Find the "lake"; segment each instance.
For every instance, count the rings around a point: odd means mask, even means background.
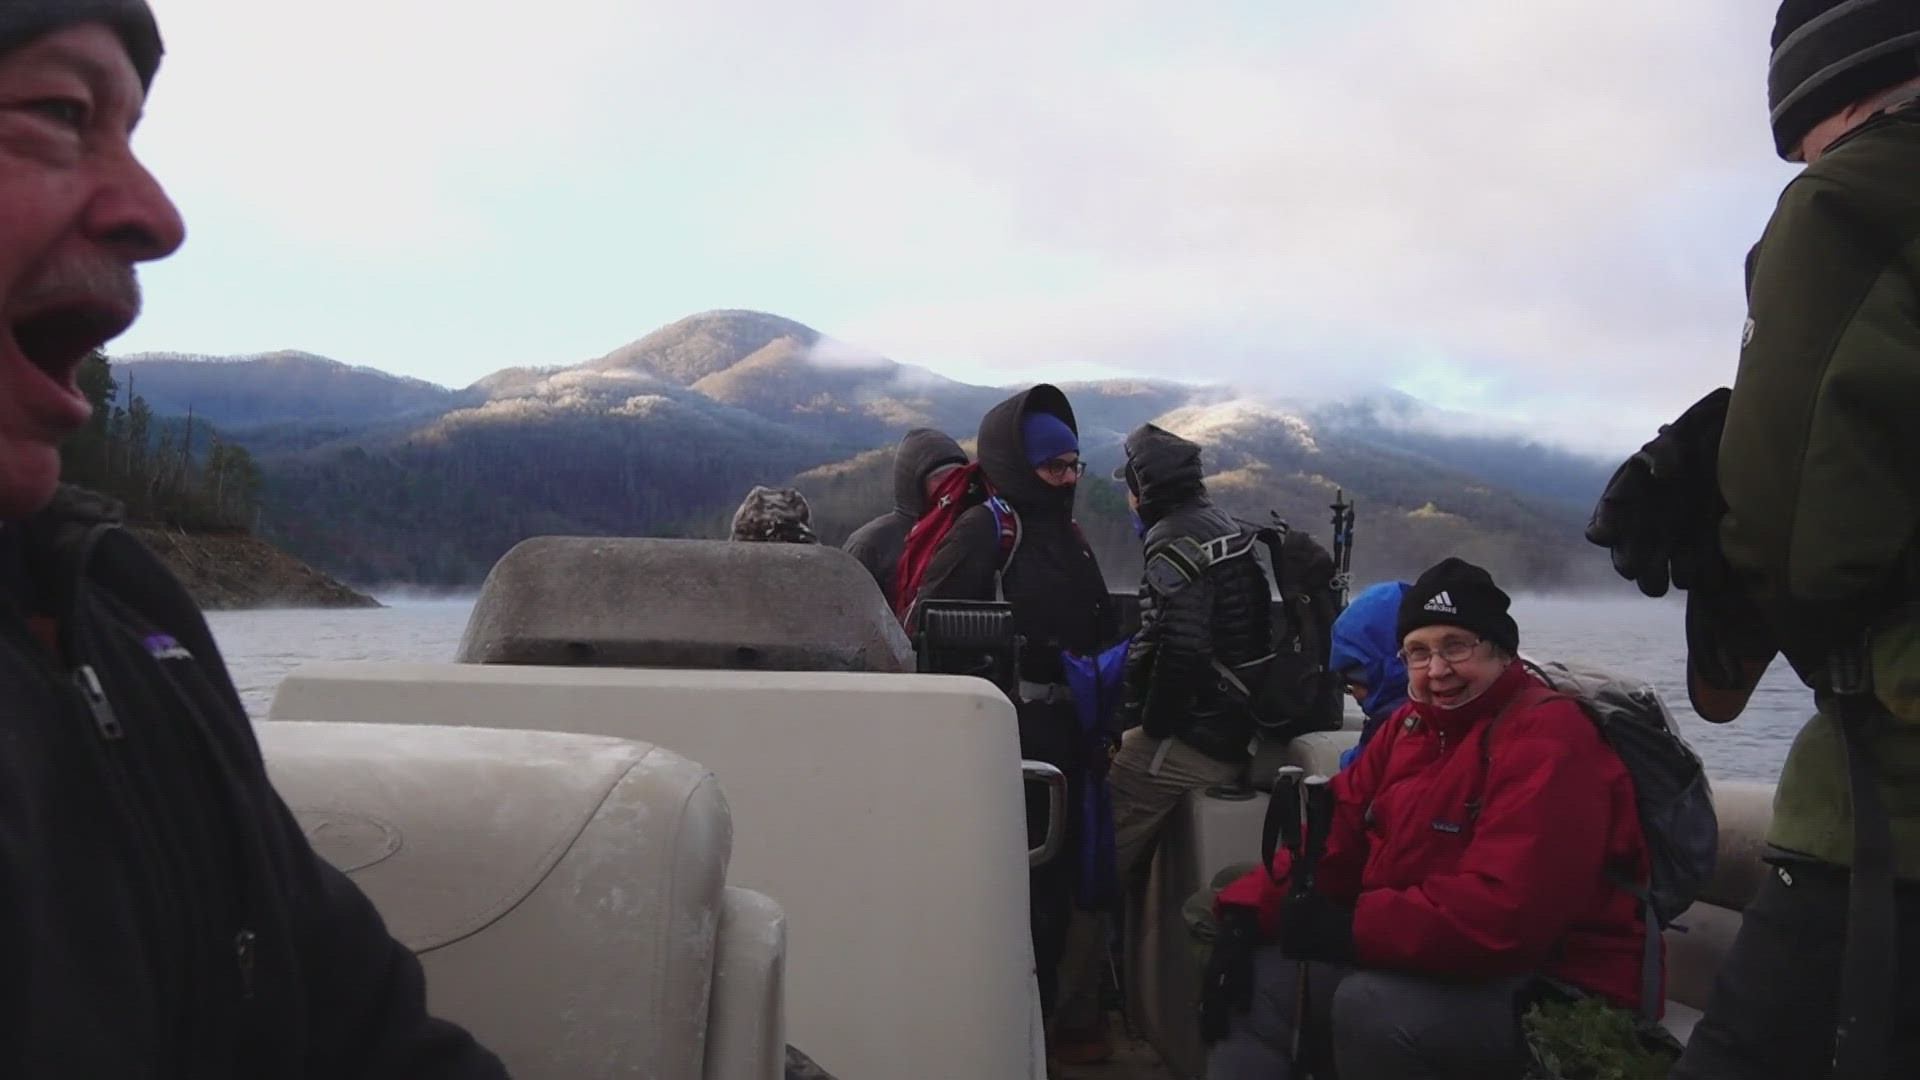
[[[1776,662],[1740,721],[1726,727],[1706,724],[1691,713],[1685,693],[1683,607],[1677,601],[1524,595],[1515,599],[1514,613],[1521,629],[1523,650],[1537,658],[1577,660],[1638,675],[1655,685],[1680,717],[1687,736],[1716,775],[1774,782],[1794,734],[1812,712],[1812,698],[1783,661]],[[208,616],[247,706],[256,719],[265,717],[281,679],[300,664],[320,660],[452,661],[474,601],[383,599],[390,607],[374,610],[270,610],[212,613]]]

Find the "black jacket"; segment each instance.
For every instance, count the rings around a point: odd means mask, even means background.
[[[267,778],[254,734],[203,618],[177,581],[139,542],[107,520],[110,509],[68,489],[46,512],[0,532],[0,875],[0,1074],[8,1077],[275,1078],[505,1078],[503,1066],[459,1028],[427,1016],[421,966],[389,933],[363,893],[315,854]]]
[[[854,531],[842,548],[868,568],[892,607],[898,565],[907,535],[926,510],[925,482],[927,475],[943,465],[966,465],[968,458],[958,443],[942,432],[924,428],[909,431],[896,450],[893,469],[894,509]]]
[[[1043,383],[992,408],[980,423],[977,452],[984,473],[1020,519],[1021,537],[1001,580],[1016,626],[1028,643],[1021,657],[1021,678],[1035,683],[1060,684],[1064,680],[1062,648],[1088,655],[1112,644],[1119,636],[1118,618],[1099,566],[1073,519],[1075,487],[1050,487],[1026,461],[1020,422],[1025,413],[1045,410],[1075,428],[1073,412],[1063,392]],[[991,510],[980,505],[965,512],[932,556],[921,595],[933,599],[994,600],[1001,552],[999,533]],[[1079,768],[1073,708],[1020,706],[1024,754],[1067,768]]]
[[[1140,590],[1141,622],[1129,648],[1126,672],[1127,695],[1124,710],[1154,737],[1177,737],[1212,756],[1227,761],[1245,761],[1253,732],[1252,715],[1244,703],[1223,687],[1214,660],[1233,668],[1272,653],[1271,594],[1267,578],[1253,550],[1254,537],[1228,514],[1209,503],[1204,487],[1200,447],[1150,424],[1136,430],[1127,441],[1128,465],[1139,499],[1147,567]]]

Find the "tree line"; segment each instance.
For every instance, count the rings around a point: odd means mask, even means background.
[[[128,372],[125,404],[120,403],[121,386],[106,355],[98,349],[80,364],[77,384],[93,408],[89,421],[61,447],[64,479],[121,501],[131,522],[182,528],[252,528],[260,512],[262,486],[261,470],[244,447],[222,440],[212,426],[195,420],[190,409],[185,418],[159,417],[135,391],[133,375]]]

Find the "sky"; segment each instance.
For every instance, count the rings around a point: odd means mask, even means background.
[[[1390,389],[1576,449],[1624,453],[1733,372],[1744,313],[1741,264],[1793,169],[1773,157],[1763,85],[1773,5],[1744,0],[1320,0],[906,0],[542,0],[345,0],[303,5],[154,0],[169,49],[136,145],[188,219],[187,247],[145,272],[147,314],[112,350],[235,354],[294,348],[459,387],[503,367],[587,361],[687,314],[720,307],[771,310],[863,348],[975,383],[1133,375],[1221,384],[1254,396],[1302,400]]]

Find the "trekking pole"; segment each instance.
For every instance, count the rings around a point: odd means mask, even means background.
[[[1312,891],[1316,879],[1317,865],[1325,853],[1325,847],[1330,831],[1334,802],[1329,778],[1321,775],[1307,777],[1303,784],[1304,807],[1306,824],[1303,863],[1295,887],[1297,895],[1304,895]]]
[[[1328,777],[1316,774],[1305,779],[1302,786],[1302,810],[1305,818],[1304,841],[1300,856],[1292,868],[1292,897],[1303,898],[1312,893],[1318,863],[1323,855],[1330,828],[1334,804]],[[1308,1057],[1303,1050],[1308,1011],[1310,961],[1298,960],[1296,994],[1292,1040],[1292,1076],[1300,1078],[1308,1077]]]
[[[1354,520],[1353,509],[1354,504],[1345,500],[1343,489],[1336,489],[1336,501],[1329,506],[1332,511],[1333,539],[1332,559],[1334,566],[1335,576],[1333,584],[1341,611],[1345,609],[1350,589],[1352,532]]]
[[[1301,782],[1306,771],[1298,766],[1287,765],[1280,768],[1277,773],[1263,827],[1262,859],[1270,880],[1275,882],[1274,861],[1277,848],[1283,843],[1291,855],[1290,863],[1297,864],[1302,852]]]

